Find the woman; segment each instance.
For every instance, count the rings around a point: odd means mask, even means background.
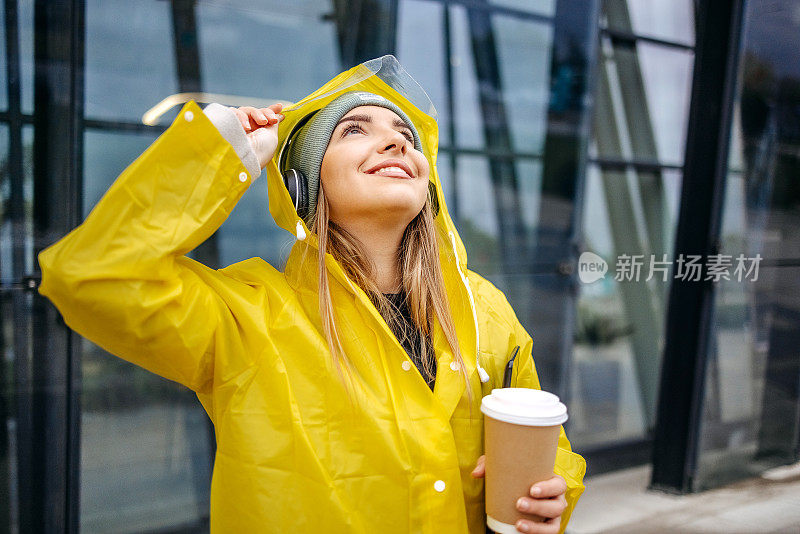
[[[500,385],[508,356],[516,345],[521,347],[514,373],[516,387],[539,387],[532,360],[532,342],[501,292],[466,267],[466,253],[446,209],[435,165],[439,130],[420,89],[390,55],[344,72],[294,106],[232,109],[213,104],[204,110],[188,102],[169,129],[122,173],[83,224],[39,256],[43,279],[40,291],[54,302],[72,328],[113,353],[194,390],[215,426],[217,447],[211,490],[211,530],[215,532],[484,532],[481,397]],[[271,215],[298,238],[282,273],[257,257],[217,271],[184,257],[220,226],[266,164]],[[550,518],[545,523],[519,522],[522,532],[562,532],[583,486],[584,460],[572,452],[562,430],[554,477],[519,498],[520,509]]]

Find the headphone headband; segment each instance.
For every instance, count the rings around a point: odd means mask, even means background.
[[[315,110],[304,117],[297,122],[287,137],[284,143],[279,156],[278,165],[279,170],[282,174],[286,171],[285,167],[286,159],[287,158],[291,143],[296,135],[319,110]]]

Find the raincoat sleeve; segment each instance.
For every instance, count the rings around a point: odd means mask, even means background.
[[[554,472],[564,478],[567,484],[566,498],[568,506],[562,514],[561,531],[563,533],[579,498],[585,488],[583,481],[586,469],[585,459],[572,451],[570,443],[562,426],[560,433]],[[512,383],[517,387],[525,387],[537,389],[541,389],[533,358],[533,339],[514,316],[514,330],[515,344],[521,347],[517,359],[516,371],[517,375]]]
[[[71,328],[114,354],[199,392],[207,392],[213,383],[249,364],[241,327],[243,317],[237,318],[229,302],[252,296],[253,288],[184,256],[210,236],[222,224],[250,184],[253,178],[232,146],[193,100],[185,105],[171,126],[139,157],[125,169],[82,224],[38,255],[43,278],[39,291],[56,305]],[[267,302],[257,302],[251,310],[265,310]]]

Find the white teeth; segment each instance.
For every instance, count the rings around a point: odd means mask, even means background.
[[[391,166],[387,167],[384,167],[374,172],[373,174],[383,174],[393,172],[399,172],[408,175],[406,171],[403,169],[399,167],[395,166]]]

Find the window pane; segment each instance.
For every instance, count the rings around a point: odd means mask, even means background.
[[[574,448],[587,447],[644,437],[646,430],[645,409],[642,402],[642,385],[638,378],[634,345],[630,335],[631,326],[618,285],[613,280],[613,276],[606,278],[593,284],[581,284],[578,305],[570,381],[570,406],[569,435]]]
[[[595,280],[579,276],[580,284],[570,384],[575,416],[571,423],[572,439],[583,446],[592,446],[645,437],[646,429],[653,424],[654,411],[658,390],[658,372],[664,339],[663,326],[666,309],[666,295],[672,274],[673,229],[676,223],[681,176],[679,172],[665,170],[659,175],[638,175],[633,171],[602,171],[592,164],[587,171],[582,227],[584,251],[594,253],[606,263],[607,272]],[[624,262],[623,255],[639,257],[639,272],[623,280]]]
[[[681,165],[683,163],[688,116],[691,94],[691,87],[694,55],[690,52],[669,49],[647,43],[638,43],[639,58],[649,111],[652,121],[659,162]]]
[[[604,39],[604,53],[607,59],[599,64],[598,84],[608,80],[608,97],[601,92],[598,97],[596,114],[604,119],[595,122],[594,136],[600,156],[617,159],[655,161],[663,164],[682,165],[684,156],[693,64],[693,53],[640,42],[634,48],[620,42],[612,46]]]
[[[153,142],[157,136],[156,132],[150,133],[124,133],[108,131],[87,130],[84,134],[84,172],[83,195],[83,213],[81,217],[85,218],[123,170],[142,154]]]
[[[490,0],[490,3],[494,5],[515,9],[547,16],[553,16],[555,13],[555,0],[537,0],[533,1],[529,0]]]
[[[294,236],[276,225],[268,210],[268,201],[266,171],[262,171],[263,175],[255,181],[239,201],[229,217],[217,232],[220,256],[220,265],[227,265],[253,257],[260,257],[280,270],[283,266],[295,240]]]
[[[568,400],[566,391],[560,389],[565,386],[562,380],[570,358],[563,355],[566,337],[571,335],[571,326],[563,320],[567,306],[573,306],[571,283],[568,278],[557,274],[536,274],[528,272],[494,274],[486,278],[504,293],[520,322],[534,341],[533,357],[542,389],[561,395],[572,411],[572,403]],[[568,425],[567,430],[570,440],[574,442],[573,432]]]
[[[550,97],[550,77],[552,42],[552,29],[550,25],[526,20],[497,15],[491,18],[496,39],[497,51],[506,116],[510,126],[513,149],[527,153],[539,153],[543,152]]]
[[[633,33],[686,44],[693,45],[695,40],[694,29],[694,8],[692,0],[627,0]],[[607,0],[611,1],[622,1],[620,0]]]
[[[87,532],[137,532],[159,530],[180,525],[197,524],[208,514],[208,496],[211,472],[213,433],[209,433],[211,424],[193,392],[112,355],[82,338],[81,425],[81,530]],[[130,133],[86,131],[84,139],[84,178],[83,201],[85,217],[121,172],[155,140],[157,133]]]
[[[13,271],[12,267],[13,257],[13,231],[10,218],[9,207],[10,200],[11,195],[12,179],[19,179],[10,176],[9,161],[9,136],[8,125],[5,123],[0,123],[0,154],[2,154],[2,159],[0,159],[0,200],[2,203],[2,224],[0,228],[0,277],[5,281],[13,281]]]
[[[715,285],[713,325],[709,349],[698,468],[697,489],[709,488],[769,467],[797,461],[800,401],[800,360],[797,351],[800,339],[797,323],[800,316],[800,241],[797,230],[800,207],[800,190],[797,186],[800,164],[800,93],[797,89],[800,76],[795,52],[800,46],[800,15],[795,2],[747,3],[731,143],[721,228],[721,253],[730,259],[729,280],[720,279]]]
[[[440,146],[450,145],[447,92],[445,67],[444,32],[444,10],[441,4],[429,1],[403,0],[399,6],[397,38],[397,57],[404,67],[419,83],[423,87],[433,103],[438,113],[439,139]]]
[[[0,10],[0,109],[5,110],[8,106],[8,96],[6,88],[7,86],[7,64],[8,60],[6,50],[6,42],[7,36],[6,31],[5,10]]]
[[[297,100],[316,89],[340,71],[335,25],[328,15],[332,9],[330,3],[317,1],[283,2],[271,1],[254,3],[239,0],[232,2],[200,1],[196,7],[203,90],[213,93],[271,99]]]
[[[459,207],[459,218],[455,221],[460,235],[467,250],[470,268],[486,276],[499,271],[498,255],[499,249],[498,243],[499,231],[495,202],[495,193],[487,159],[481,156],[462,156],[457,159],[456,170],[456,185],[458,189]]]
[[[29,0],[18,2],[18,8],[20,40],[19,44],[20,48],[20,61],[22,100],[21,104],[23,113],[29,114],[33,114],[34,70],[34,32],[33,28],[34,10],[34,2]]]
[[[12,439],[16,425],[16,417],[12,412],[16,396],[14,374],[15,365],[14,310],[11,292],[1,291],[0,296],[0,486],[0,532],[14,532],[12,516],[18,512],[18,498],[12,498],[9,490],[18,488],[18,481],[12,474],[10,467],[17,464],[16,439]],[[13,280],[12,258],[13,236],[7,207],[10,199],[8,156],[8,129],[6,124],[0,122],[0,175],[2,211],[0,239],[0,275],[4,284]]]
[[[30,274],[33,263],[33,234],[31,229],[33,209],[33,186],[32,165],[33,127],[29,125],[22,125],[22,175],[14,174],[9,156],[9,126],[3,122],[0,126],[0,150],[2,154],[0,161],[0,194],[2,198],[2,227],[0,227],[0,275],[5,283],[13,284],[22,273],[15,272],[15,262],[20,262],[19,269]],[[14,207],[20,209],[18,215],[19,219],[14,220],[11,202],[22,202]],[[21,196],[20,200],[12,199],[12,189],[16,189],[16,194]]]
[[[154,0],[143,0],[135,2],[124,0],[88,0],[86,8],[86,23],[85,110],[86,116],[94,119],[140,121],[143,113],[167,96],[178,92],[176,73],[171,9],[170,3]]]
[[[517,160],[516,167],[521,212],[527,234],[532,238],[536,229],[538,228],[540,220],[540,208],[542,197],[541,185],[542,177],[542,165],[539,160]]]
[[[81,439],[81,468],[80,524],[82,532],[148,532],[200,523],[208,515],[213,435],[207,415],[191,391],[107,353],[87,340],[82,340]]]
[[[451,48],[452,52],[451,63],[453,71],[453,98],[454,102],[456,145],[462,148],[481,148],[485,146],[483,124],[479,100],[479,96],[466,10],[460,6],[454,6],[450,8],[451,20]]]

